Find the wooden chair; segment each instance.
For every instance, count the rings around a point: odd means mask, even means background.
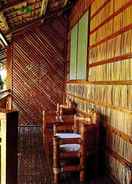
[[[64,121],[65,123],[72,124],[69,126],[72,126],[74,122],[74,115],[77,111],[76,107],[77,107],[76,103],[70,100],[69,100],[68,104],[63,105],[57,104],[57,106],[56,111],[42,111],[42,115],[43,129],[43,141],[44,145],[47,144],[51,144],[52,141],[49,140],[52,140],[53,134],[53,124],[57,122],[61,122]]]
[[[53,148],[53,125],[57,123],[60,123],[65,122],[65,123],[69,129],[70,131],[73,126],[74,122],[74,115],[64,115],[60,117],[59,115],[58,117],[56,111],[46,111],[48,112],[43,111],[42,115],[43,121],[43,131],[42,129],[43,135],[43,144],[45,148],[46,146],[47,154],[50,155],[48,156],[52,158]]]
[[[58,184],[60,180],[60,174],[63,172],[72,172],[79,171],[80,173],[80,182],[84,182],[85,178],[85,168],[87,153],[87,134],[89,129],[95,129],[98,121],[97,114],[92,112],[92,113],[87,116],[89,117],[77,117],[75,114],[73,132],[67,132],[67,128],[68,128],[65,122],[61,123],[58,123],[54,124],[54,128],[53,147],[53,168],[54,184]],[[64,163],[65,159],[69,159],[70,158],[78,158],[79,160],[79,164],[75,164],[75,165],[71,163],[67,165],[67,161],[65,165]]]

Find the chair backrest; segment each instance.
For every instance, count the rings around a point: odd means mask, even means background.
[[[65,115],[72,115],[76,114],[77,110],[76,109],[72,107],[70,108],[62,106],[60,106],[60,114]]]
[[[54,135],[58,132],[73,132],[74,122],[74,115],[63,115],[62,118],[62,122],[58,122],[60,121],[54,123],[53,128]]]
[[[63,122],[56,122],[54,125],[54,134],[56,134],[58,132],[73,132],[80,133],[80,130],[81,124],[87,125],[91,125],[92,124],[92,120],[90,116],[85,117],[81,116],[80,118],[80,116],[72,115],[64,115],[66,116],[62,116],[63,120]]]
[[[58,122],[57,126],[59,127],[60,126],[63,128],[60,128],[60,131],[64,129],[64,132],[68,131],[66,130],[70,130],[69,126],[70,127],[71,126],[72,127],[71,130],[73,130],[75,132],[79,132],[80,130],[80,125],[82,124],[94,126],[96,127],[98,125],[99,119],[99,115],[96,111],[92,110],[86,115],[81,115],[83,114],[79,115],[75,114],[76,115],[62,115],[62,117],[63,123]],[[59,131],[59,128],[58,129]]]
[[[73,115],[77,113],[77,104],[73,101],[69,100],[69,102],[68,103],[64,105],[60,104],[61,105],[57,104],[57,111],[56,112],[60,115]]]

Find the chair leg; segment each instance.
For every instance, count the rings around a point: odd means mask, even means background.
[[[80,182],[84,182],[85,180],[85,164],[86,158],[85,160],[86,156],[86,155],[83,143],[82,144],[80,148],[80,153],[81,151],[80,158]]]
[[[54,184],[59,184],[60,178],[60,173],[55,173],[54,171],[53,181],[54,179]]]
[[[59,156],[59,139],[56,137],[54,137],[53,140],[53,178],[54,182],[53,180],[54,184],[59,184],[60,176],[60,171]]]
[[[81,133],[81,138],[82,140],[80,146],[80,181],[82,184],[85,180],[85,166],[86,158],[86,154],[85,145],[86,147],[85,140],[86,130],[84,126],[83,125],[82,123],[81,130],[80,129]]]
[[[83,168],[80,172],[80,181],[82,184],[85,180],[85,172]]]
[[[85,180],[85,154],[83,154],[82,156],[81,154],[80,161],[80,182],[84,182]]]

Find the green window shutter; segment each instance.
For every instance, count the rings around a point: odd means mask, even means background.
[[[88,11],[87,11],[80,20],[79,23],[78,39],[78,48],[77,63],[77,79],[82,79],[86,80],[87,64],[87,54],[88,38]]]
[[[71,33],[71,42],[70,57],[70,80],[74,80],[76,79],[76,75],[77,71],[76,70],[77,66],[76,68],[77,64],[77,46],[78,32],[78,24],[77,24],[72,28]]]

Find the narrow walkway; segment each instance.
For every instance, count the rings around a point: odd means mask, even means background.
[[[19,137],[18,138],[18,184],[52,184],[51,177],[51,168],[45,153],[44,152],[42,141],[42,136],[41,127],[39,126],[34,126],[30,125],[32,126],[22,126],[18,128]],[[68,174],[66,175],[62,175],[61,182],[61,184],[80,184],[79,179],[79,174],[75,173],[71,174],[73,175]],[[113,183],[106,178],[102,178],[100,179],[89,182],[84,183],[86,184],[111,184]]]
[[[51,184],[51,179],[49,169],[46,157],[44,153],[42,142],[42,135],[40,126],[22,126],[18,128],[18,159],[18,184]]]

